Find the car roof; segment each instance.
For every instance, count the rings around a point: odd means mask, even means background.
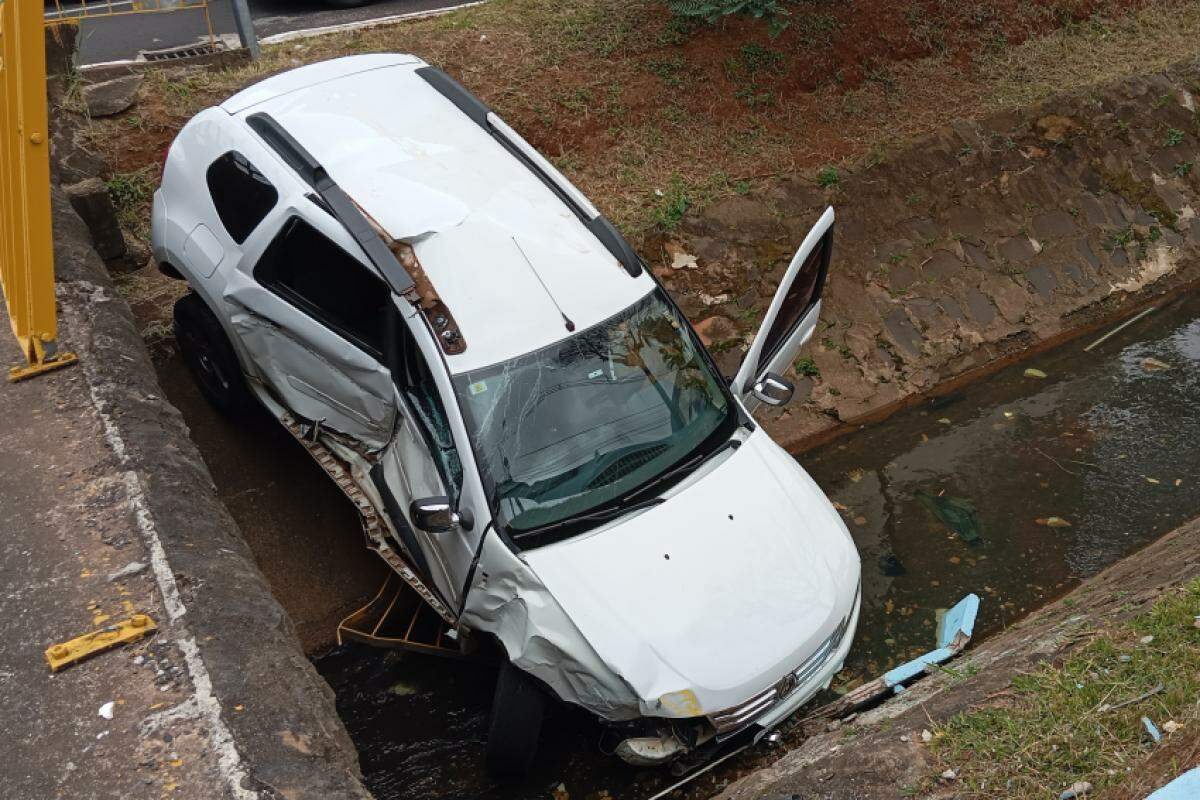
[[[569,336],[564,315],[578,332],[602,321],[644,297],[655,286],[648,274],[632,277],[615,257],[539,177],[415,71],[427,65],[418,57],[392,54],[347,57],[303,67],[272,77],[233,96],[220,107],[241,118],[266,111],[318,160],[344,191],[392,237],[410,243],[428,278],[454,318],[467,344],[461,355],[446,356],[451,372],[458,373],[492,365],[533,351]]]

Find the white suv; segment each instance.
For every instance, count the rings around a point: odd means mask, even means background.
[[[506,657],[497,685],[487,757],[494,770],[517,773],[532,764],[546,694],[587,708],[619,734],[618,754],[633,764],[661,763],[751,729],[761,736],[830,682],[846,657],[859,614],[860,559],[841,518],[805,471],[750,418],[756,406],[788,402],[792,386],[780,376],[815,329],[835,217],[828,209],[799,248],[736,376],[724,378],[675,303],[609,221],[549,163],[494,113],[444,73],[409,55],[368,55],[310,65],[267,79],[191,119],[171,146],[153,211],[153,250],[162,269],[192,286],[174,309],[179,346],[209,400],[229,413],[258,401],[298,436],[359,503],[371,546],[450,626],[458,641],[495,640]]]

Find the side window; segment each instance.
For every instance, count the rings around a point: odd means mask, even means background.
[[[417,417],[416,421],[425,434],[431,453],[437,464],[452,503],[457,505],[462,483],[463,472],[444,405],[427,362],[407,326],[401,322],[398,326],[400,338],[400,374],[394,375],[395,380]]]
[[[391,294],[384,283],[359,262],[300,218],[290,218],[254,268],[254,276],[257,281],[316,319],[377,357],[381,357],[384,351],[385,312]]]
[[[766,335],[755,373],[759,373],[786,341],[818,298],[828,261],[831,238],[828,234],[812,251],[788,288],[778,314]]]
[[[278,191],[242,154],[231,150],[215,160],[208,168],[206,178],[212,200],[222,224],[233,240],[239,244],[243,243],[275,205],[278,199]]]

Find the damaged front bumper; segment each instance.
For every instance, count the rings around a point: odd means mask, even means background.
[[[755,743],[797,711],[821,690],[827,688],[836,674],[841,671],[851,646],[857,626],[861,605],[861,592],[856,598],[851,612],[815,651],[799,666],[767,689],[735,707],[688,720],[654,720],[658,727],[653,733],[626,737],[618,745],[614,753],[627,763],[637,766],[652,766],[668,763],[712,741],[725,741],[749,729],[755,729],[753,739]]]

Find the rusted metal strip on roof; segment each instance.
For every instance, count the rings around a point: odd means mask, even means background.
[[[413,286],[405,295],[423,314],[444,353],[457,356],[466,350],[467,345],[462,333],[448,307],[440,297],[409,243],[392,238],[378,221],[355,201],[356,207],[375,232],[383,241],[412,281]]]

